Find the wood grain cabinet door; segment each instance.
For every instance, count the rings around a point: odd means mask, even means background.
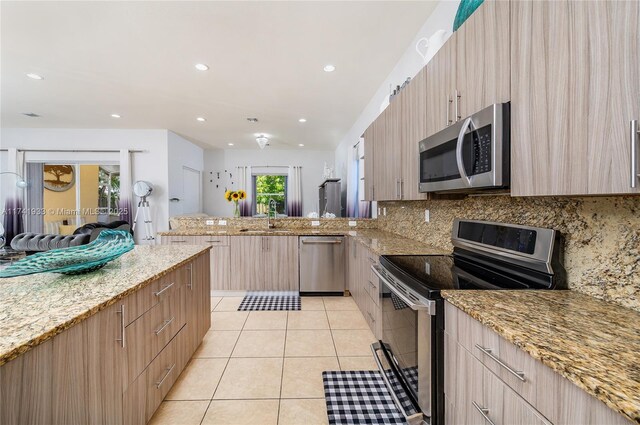
[[[452,123],[454,119],[453,100],[455,76],[455,63],[456,35],[455,32],[429,62],[425,67],[426,79],[426,87],[427,95],[426,108],[428,112],[426,122],[426,135],[430,136],[445,128]]]
[[[455,43],[455,87],[454,94],[455,98],[454,111],[455,119],[459,120],[479,111],[492,104],[510,101],[510,47],[509,36],[510,2],[501,0],[488,0],[481,5],[457,31],[451,41]]]
[[[265,236],[263,239],[265,255],[263,259],[264,286],[263,290],[288,291],[295,291],[299,290],[299,272],[298,237],[294,236]]]
[[[263,262],[263,249],[262,236],[238,236],[230,238],[230,290],[260,290],[263,286],[264,277],[262,268]]]
[[[373,164],[373,178],[374,194],[373,199],[377,201],[392,200],[395,198],[394,187],[395,173],[391,149],[392,145],[390,134],[392,130],[387,131],[387,126],[391,124],[391,111],[392,105],[389,105],[378,117],[374,122],[374,150],[375,154]]]
[[[420,159],[419,154],[419,142],[427,137],[427,109],[426,68],[423,69],[413,78],[402,94],[402,110],[401,133],[402,142],[401,155],[401,196],[403,200],[411,200],[428,199],[428,194],[418,192]]]
[[[375,143],[375,120],[365,131],[363,136],[364,150],[364,168],[362,178],[364,178],[364,193],[361,197],[362,200],[367,201],[374,201],[374,183],[373,179],[374,171],[374,163],[375,153],[374,149]]]
[[[640,188],[631,188],[631,155],[630,122],[639,118],[640,88],[640,29],[640,4],[636,1],[511,1],[511,67],[512,125],[511,130],[512,194],[519,196],[548,195],[586,195],[640,193]]]

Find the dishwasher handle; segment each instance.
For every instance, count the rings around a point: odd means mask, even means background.
[[[344,242],[341,240],[308,240],[302,239],[301,242],[303,244],[313,245],[314,244],[341,244]]]

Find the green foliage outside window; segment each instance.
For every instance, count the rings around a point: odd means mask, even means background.
[[[269,201],[270,199],[274,199],[276,202],[276,210],[278,214],[286,214],[286,186],[287,176],[277,175],[255,175],[256,213],[259,214],[267,214]]]

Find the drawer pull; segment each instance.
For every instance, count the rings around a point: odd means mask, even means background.
[[[176,364],[174,363],[173,365],[165,369],[165,373],[160,380],[156,382],[156,388],[158,388],[159,390],[160,387],[172,371],[174,368]]]
[[[175,317],[170,318],[172,319],[165,320],[162,326],[156,330],[155,329],[155,334],[156,336],[160,334],[162,332],[174,321]]]
[[[157,292],[154,292],[154,295],[158,297],[164,293],[166,291],[173,286],[175,282],[172,282],[172,283],[164,287],[164,288]]]
[[[193,290],[193,264],[190,264],[189,267],[189,283],[187,284],[190,290]]]
[[[514,370],[503,362],[499,358],[492,354],[492,350],[488,348],[485,348],[477,344],[475,346],[482,352],[485,354],[521,381],[526,383],[525,375],[523,372]]]
[[[472,401],[472,403],[475,409],[481,414],[485,421],[491,425],[495,425],[495,423],[490,419],[488,415],[489,413],[489,409],[485,408],[484,408],[479,405],[474,401]]]
[[[184,243],[187,241],[185,240],[172,240],[171,243]]]
[[[374,322],[375,324],[376,321],[373,317],[370,312],[367,311],[367,313],[372,322]]]
[[[213,243],[219,243],[222,241],[220,240],[207,240],[204,242]]]
[[[120,325],[121,337],[115,340],[120,343],[122,348],[125,348],[125,334],[126,336],[125,329],[125,307],[122,303],[120,311],[117,311],[116,314],[119,314],[121,320]]]
[[[369,261],[373,264],[376,264],[377,263],[376,260],[370,257],[367,257]]]
[[[372,288],[376,288],[376,285],[370,281],[368,281],[368,282]]]

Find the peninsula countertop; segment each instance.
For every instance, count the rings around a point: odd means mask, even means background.
[[[70,276],[52,273],[45,273],[12,278],[0,279],[0,366],[123,298],[127,295],[147,285],[156,279],[174,270],[210,248],[206,246],[155,246],[137,246],[131,251],[97,271],[82,275]]]
[[[442,291],[442,296],[450,303],[471,316],[538,360],[627,418],[640,424],[640,312],[633,310],[574,291],[451,291]]]
[[[354,228],[315,228],[311,227],[299,228],[277,228],[269,230],[265,229],[249,229],[221,226],[212,226],[208,228],[193,228],[177,229],[158,233],[161,237],[174,236],[196,237],[201,236],[346,236],[351,237],[364,245],[378,255],[446,255],[451,253],[447,251],[393,233],[371,228],[360,229]],[[193,243],[198,242],[193,239]]]

